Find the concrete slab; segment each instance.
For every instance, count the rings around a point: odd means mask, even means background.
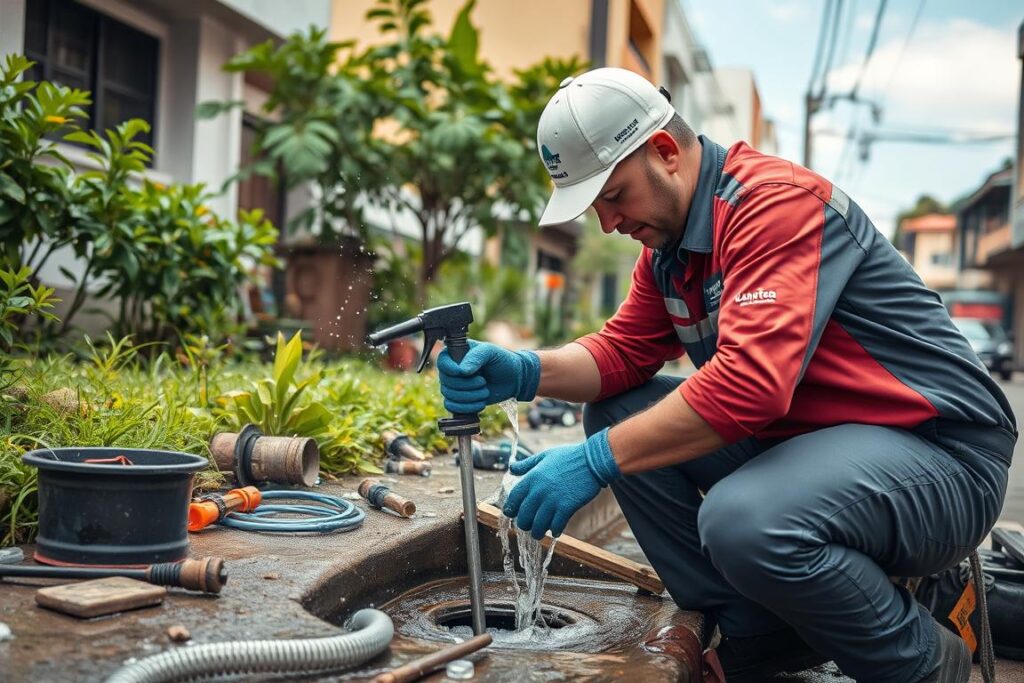
[[[168,631],[182,625],[191,633],[191,643],[329,636],[340,630],[324,618],[338,619],[372,602],[378,605],[421,582],[465,573],[458,471],[451,457],[435,458],[433,477],[381,477],[393,490],[416,502],[419,510],[410,520],[368,508],[363,500],[353,501],[368,512],[362,528],[351,532],[322,535],[284,535],[253,533],[217,527],[191,536],[191,556],[223,556],[230,575],[220,596],[207,596],[171,589],[163,605],[85,621],[37,607],[34,601],[35,590],[54,581],[18,579],[0,580],[0,621],[9,627],[14,638],[0,642],[0,665],[3,681],[103,681],[127,660],[190,645],[173,643]],[[508,656],[489,655],[481,670],[488,680],[544,680],[565,679],[601,681],[621,680],[629,671],[643,674],[646,680],[689,680],[687,668],[669,656],[646,654],[643,663],[617,652],[582,665],[579,653],[554,652],[523,679],[524,651]],[[397,636],[390,650],[357,672],[316,678],[321,681],[362,680],[438,648],[436,643]],[[699,631],[700,615],[678,611],[667,597],[656,608],[666,619]],[[476,471],[478,498],[485,499],[497,490],[502,472]],[[597,580],[601,575],[557,560],[552,566],[553,573]],[[485,567],[500,570],[493,533],[481,527],[481,538],[486,537]],[[339,496],[354,491],[362,476],[323,485],[321,491]],[[382,576],[401,577],[391,585],[380,585]],[[551,440],[533,438],[538,447]]]

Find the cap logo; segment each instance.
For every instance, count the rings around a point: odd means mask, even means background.
[[[564,171],[558,173],[558,168],[560,164],[560,153],[553,153],[548,149],[546,145],[542,145],[541,151],[542,157],[552,179],[560,179],[568,177],[568,173]]]
[[[545,164],[550,171],[555,171],[560,163],[560,154],[554,154],[548,149],[546,145],[542,145],[542,157]]]
[[[638,119],[634,118],[627,126],[614,136],[614,140],[621,143],[629,139],[632,135],[636,133],[638,129]]]

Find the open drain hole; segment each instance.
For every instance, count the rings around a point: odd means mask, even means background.
[[[516,627],[516,615],[515,606],[510,603],[487,603],[485,607],[486,628],[509,631],[514,631]],[[459,626],[472,626],[471,605],[468,602],[441,608],[435,611],[433,616],[436,624],[450,629]],[[558,629],[575,624],[576,620],[570,615],[543,605],[540,610],[540,618],[550,629]]]

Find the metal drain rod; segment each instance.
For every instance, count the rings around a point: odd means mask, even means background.
[[[459,434],[458,439],[458,448],[460,459],[460,471],[462,495],[464,511],[464,527],[467,552],[472,626],[475,635],[484,634],[486,629],[484,600],[482,586],[482,568],[478,528],[475,512],[477,504],[471,451],[471,434]],[[475,433],[479,433],[479,421],[477,424]]]
[[[482,581],[481,556],[476,512],[477,508],[474,478],[471,437],[480,433],[479,414],[456,414],[438,421],[439,429],[448,437],[457,437],[463,507],[472,623],[474,635],[485,634],[486,628]],[[417,373],[423,369],[436,342],[443,341],[452,359],[459,363],[469,351],[468,328],[473,319],[470,303],[465,302],[432,308],[409,320],[368,335],[367,342],[375,347],[408,335],[423,332],[425,337],[423,350],[418,364]]]

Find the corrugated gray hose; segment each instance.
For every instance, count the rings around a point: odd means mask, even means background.
[[[120,669],[108,679],[106,683],[166,683],[212,676],[279,673],[313,673],[340,670],[362,664],[385,650],[393,637],[393,623],[388,615],[378,610],[364,608],[354,615],[351,622],[352,632],[323,638],[279,640],[237,641],[206,644],[172,650],[137,661]]]

